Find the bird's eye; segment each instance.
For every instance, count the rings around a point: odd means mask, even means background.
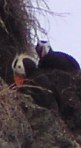
[[[18,68],[21,69],[21,67],[22,66],[18,65]]]

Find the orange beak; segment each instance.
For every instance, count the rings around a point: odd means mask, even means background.
[[[23,75],[22,75],[15,73],[14,76],[14,80],[17,86],[23,85],[25,80],[25,76]]]

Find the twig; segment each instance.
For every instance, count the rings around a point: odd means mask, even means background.
[[[39,86],[35,86],[27,84],[28,85],[17,86],[14,88],[22,88],[26,87],[31,88],[36,88],[40,90],[50,92],[48,93],[53,93],[52,90]]]
[[[44,9],[39,7],[36,7],[32,6],[32,7],[28,5],[24,7],[26,7],[33,8],[31,9],[36,9],[38,11],[43,11],[52,15],[63,17],[65,16],[63,15],[69,15],[71,13],[67,12],[59,13],[49,10]]]

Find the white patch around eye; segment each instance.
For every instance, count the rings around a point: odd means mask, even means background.
[[[24,66],[22,61],[24,59],[20,57],[22,56],[16,55],[12,63],[12,69],[14,73],[22,74],[25,75],[25,71]],[[14,65],[16,61],[17,59],[17,62],[15,66],[14,68]]]
[[[46,55],[49,51],[50,49],[50,45],[48,41],[46,43],[42,43],[40,40],[38,43],[41,48],[42,46],[42,51],[41,55],[42,57]]]
[[[33,61],[36,65],[37,66],[38,65],[38,61],[36,57],[35,58],[29,55],[25,54],[21,54],[20,56],[19,54],[19,59],[22,60],[25,58],[27,58]]]
[[[25,68],[23,64],[23,59],[26,58],[27,58],[33,61],[36,65],[37,67],[38,65],[38,60],[37,59],[30,56],[26,54],[19,54],[21,55],[16,55],[12,63],[12,68],[13,72],[18,73],[24,75],[25,75]],[[15,67],[14,66],[14,65],[16,61],[17,60],[18,60]]]
[[[20,74],[25,75],[25,69],[23,63],[21,59],[19,59],[17,63],[15,68],[15,72]]]

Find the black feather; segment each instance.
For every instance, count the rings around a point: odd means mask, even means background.
[[[26,77],[29,77],[36,69],[36,63],[35,65],[34,61],[30,60],[32,59],[24,58],[23,60],[24,68],[25,66]]]
[[[59,52],[49,51],[47,55],[46,55],[42,58],[40,59],[39,63],[39,67],[45,69],[49,68],[58,69],[70,72],[80,70],[80,67],[77,61],[71,56],[65,53]]]

